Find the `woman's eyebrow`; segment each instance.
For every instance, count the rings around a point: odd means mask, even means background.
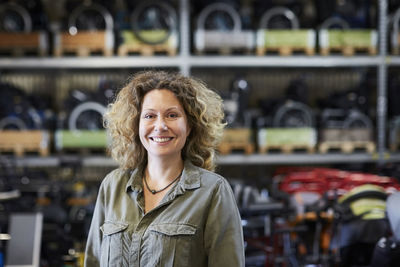
[[[170,107],[164,110],[166,111],[163,112],[167,112],[173,110],[182,111],[181,108],[180,108],[177,106],[173,106],[171,107]],[[147,108],[145,106],[142,110],[142,112],[157,112],[157,109],[151,108]]]
[[[169,108],[165,111],[175,110],[173,109],[179,110],[181,109],[177,106],[174,106]]]

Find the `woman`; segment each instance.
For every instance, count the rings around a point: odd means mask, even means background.
[[[221,98],[199,81],[179,74],[155,71],[137,73],[120,92],[105,114],[105,125],[112,137],[111,154],[121,167],[109,173],[101,184],[87,242],[85,262],[85,266],[220,266],[244,266],[244,251],[242,230],[240,217],[231,188],[224,178],[212,172],[215,167],[215,148],[222,136],[223,124],[223,111]]]

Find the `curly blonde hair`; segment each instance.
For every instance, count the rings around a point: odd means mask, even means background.
[[[224,114],[222,100],[218,94],[211,90],[201,81],[192,77],[186,77],[178,73],[171,73],[163,71],[145,71],[135,74],[128,82],[128,84],[119,91],[114,102],[108,106],[106,113],[104,115],[104,125],[111,137],[112,141],[109,149],[113,158],[119,163],[121,168],[128,169],[132,169],[147,163],[147,152],[141,143],[139,136],[139,120],[144,96],[153,89],[167,89],[174,93],[185,110],[189,127],[191,128],[191,132],[182,151],[182,158],[189,160],[195,165],[210,170],[215,170],[215,150],[221,139],[225,123],[223,123]]]

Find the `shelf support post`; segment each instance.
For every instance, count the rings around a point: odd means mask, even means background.
[[[387,50],[387,9],[388,7],[387,0],[378,0],[379,8],[378,34],[379,38],[379,55],[380,61],[378,67],[378,81],[377,104],[377,139],[378,161],[378,165],[383,165],[385,161],[386,139],[386,127],[387,105],[387,66],[386,62]]]
[[[189,76],[190,74],[189,58],[190,50],[190,20],[189,16],[190,10],[189,0],[179,0],[179,11],[180,17],[179,25],[180,29],[179,33],[180,45],[180,51],[179,56],[180,64],[180,70],[183,75]]]

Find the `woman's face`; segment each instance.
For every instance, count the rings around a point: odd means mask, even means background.
[[[186,139],[190,132],[185,111],[174,93],[165,89],[156,89],[149,92],[144,96],[139,124],[139,135],[141,142],[147,151],[148,153],[148,157],[169,157],[181,157],[181,151],[185,144]]]

